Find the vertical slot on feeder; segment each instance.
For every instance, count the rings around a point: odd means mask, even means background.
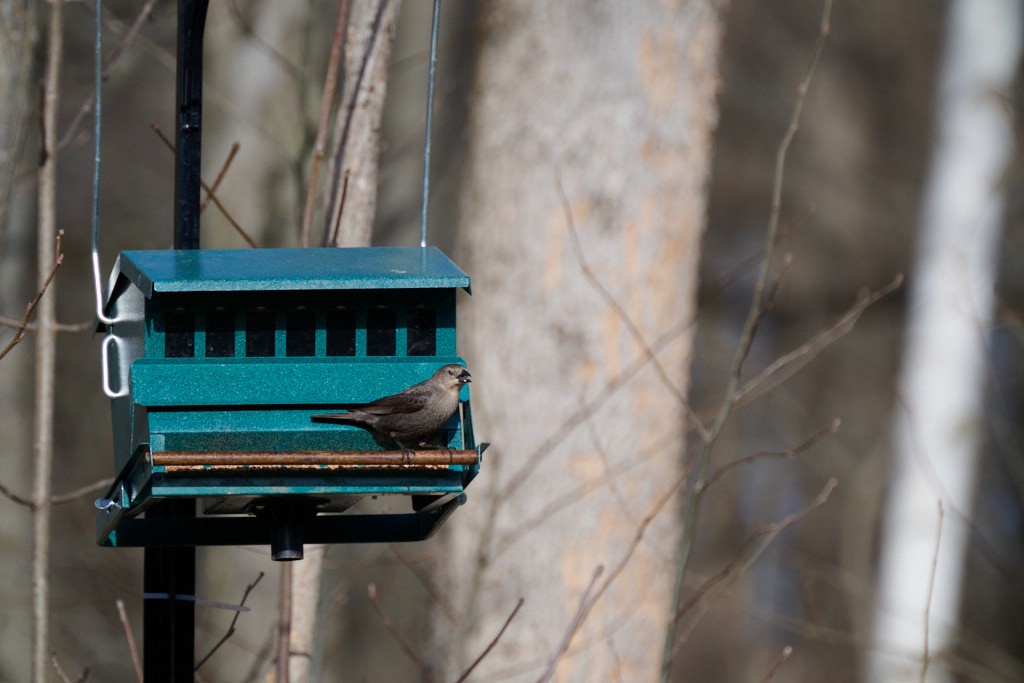
[[[407,311],[407,343],[406,356],[436,356],[436,315],[434,309],[418,308]]]
[[[206,312],[205,325],[206,338],[205,345],[205,354],[207,358],[230,357],[235,357],[235,316],[234,311],[222,309],[216,309]]]
[[[316,316],[315,311],[308,309],[299,309],[288,312],[286,316],[286,356],[314,356],[316,343]]]
[[[271,357],[275,355],[275,316],[274,311],[263,309],[257,309],[246,314],[246,357]]]
[[[181,309],[167,311],[164,316],[165,330],[165,358],[189,358],[194,357],[195,349],[195,321],[193,312]]]
[[[326,356],[356,356],[356,316],[355,311],[341,308],[326,312]]]
[[[396,348],[396,317],[395,310],[380,308],[367,311],[367,356],[394,356]]]

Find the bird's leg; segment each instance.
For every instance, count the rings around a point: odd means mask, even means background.
[[[401,451],[403,457],[403,461],[407,463],[410,462],[412,456],[415,452],[414,449],[409,448],[396,438],[395,441],[399,447]]]

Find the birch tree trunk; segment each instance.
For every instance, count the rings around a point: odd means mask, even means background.
[[[526,603],[495,648],[472,675],[479,680],[537,680],[565,644],[566,651],[553,669],[556,681],[657,680],[680,527],[678,495],[658,509],[682,473],[686,390],[700,237],[704,222],[720,31],[716,3],[704,1],[610,3],[511,1],[492,2],[481,12],[484,30],[469,132],[470,151],[460,225],[461,263],[472,275],[474,296],[462,313],[463,350],[474,375],[474,422],[478,438],[494,442],[466,505],[446,527],[453,555],[445,565],[446,592],[459,607],[445,679],[455,679],[493,638],[521,596]],[[661,379],[629,326],[654,350],[672,388]],[[586,277],[574,247],[574,227],[585,259],[600,287]],[[453,632],[453,624],[439,616],[435,632]],[[578,611],[585,595],[598,601],[582,616]],[[569,633],[574,617],[586,616],[576,634]]]
[[[1016,0],[960,0],[950,5],[946,46],[940,78],[937,143],[924,200],[915,266],[910,289],[910,318],[905,352],[902,400],[896,407],[893,480],[885,513],[874,629],[874,643],[867,674],[871,681],[950,681],[954,674],[935,659],[946,654],[954,643],[969,530],[959,513],[970,515],[978,462],[984,371],[985,334],[992,321],[996,253],[1004,204],[1000,186],[1014,147],[1010,111],[998,95],[1010,89],[1020,56],[1022,8]]]

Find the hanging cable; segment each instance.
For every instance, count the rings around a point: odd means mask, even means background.
[[[420,247],[427,247],[426,233],[427,227],[431,142],[432,118],[436,71],[440,5],[440,0],[434,0],[428,76],[428,84],[423,161],[423,174],[420,231]]]
[[[100,193],[101,135],[102,107],[102,0],[95,0],[94,6],[95,18],[94,58],[94,154],[92,212],[92,235],[91,252],[97,320],[106,325],[114,324],[115,320],[106,316],[104,312],[104,301],[99,252],[99,215]]]

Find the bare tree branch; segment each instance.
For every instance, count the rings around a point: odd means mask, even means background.
[[[457,679],[456,683],[464,683],[472,672],[486,657],[491,651],[503,635],[525,602],[524,598],[520,597],[516,605],[502,626],[497,634],[461,676]]]
[[[220,211],[225,218],[246,242],[251,248],[258,248],[258,245],[248,233],[234,218],[226,209],[219,200],[211,187],[205,181],[201,180],[201,186],[207,193],[209,198]],[[165,135],[160,126],[154,123],[149,126],[157,135],[169,150],[173,153],[175,150],[175,144]]]
[[[56,654],[52,652],[51,657],[51,663],[55,671],[64,683],[72,683],[72,682],[68,675],[63,670],[58,661]],[[87,679],[90,672],[90,666],[86,665],[79,676],[74,683],[84,683]]]
[[[761,679],[762,682],[766,682],[771,680],[779,670],[783,664],[787,661],[792,654],[793,650],[792,646],[786,645],[775,662],[772,668],[768,672],[765,677]]]
[[[837,433],[842,421],[837,417],[828,426],[814,434],[802,443],[793,448],[786,451],[761,451],[745,457],[729,462],[712,472],[703,485],[705,489],[709,487],[722,476],[731,470],[761,459],[792,459],[811,448],[824,438]]]
[[[64,332],[77,333],[89,331],[93,329],[95,323],[91,320],[86,322],[74,323],[58,323],[54,325],[54,330],[58,332]],[[30,322],[22,327],[22,321],[2,316],[0,316],[0,326],[6,327],[17,330],[22,329],[28,332],[35,332],[38,326],[34,323]]]
[[[695,538],[700,507],[714,443],[724,424],[732,412],[743,366],[753,342],[753,338],[761,318],[765,300],[764,296],[776,250],[781,212],[782,188],[789,148],[798,129],[807,93],[830,30],[832,0],[824,0],[819,33],[807,68],[798,88],[790,123],[777,151],[770,212],[766,234],[763,259],[733,363],[728,385],[718,413],[710,429],[696,463],[697,474],[687,506],[682,542],[676,568],[670,614],[677,614],[681,600],[683,581]],[[667,683],[672,666],[677,619],[670,618],[666,626],[660,682]]]
[[[29,325],[29,321],[36,308],[56,275],[57,271],[63,263],[64,256],[61,248],[63,235],[63,230],[58,230],[56,237],[55,256],[49,272],[35,296],[29,303],[12,339],[0,353],[0,359],[7,355],[17,344],[21,342]]]
[[[345,29],[348,23],[350,0],[341,0],[325,80],[317,131],[312,152],[305,205],[303,212],[300,236],[300,245],[308,248],[314,211],[314,203],[319,180],[320,167],[325,154],[326,139],[338,78],[338,69],[345,36]]]
[[[234,615],[226,633],[194,667],[194,672],[196,672],[212,657],[215,652],[235,634],[237,622],[241,614],[241,610],[237,610]],[[264,576],[264,572],[261,571],[258,575],[255,580],[246,586],[239,604],[240,607],[244,606],[247,599],[250,594]]]
[[[416,653],[394,625],[391,620],[383,610],[379,603],[377,596],[377,589],[375,584],[372,583],[367,586],[367,592],[369,600],[374,609],[380,618],[383,625],[409,659],[416,665],[425,681],[432,682],[434,679],[428,667],[421,657]]]
[[[605,569],[603,565],[598,565],[595,569],[588,585],[580,599],[579,606],[564,634],[543,675],[538,679],[538,683],[548,683],[552,678],[558,662],[568,649],[569,644],[589,611],[588,601],[596,583]]]
[[[124,52],[132,43],[151,14],[157,0],[147,0],[139,12],[131,26],[110,56],[102,72],[102,79],[105,83],[109,78]],[[66,147],[74,138],[82,121],[90,112],[95,101],[96,94],[93,92],[84,100],[71,123],[57,144],[58,150]]]
[[[236,141],[233,142],[228,154],[219,172],[214,181],[207,191],[207,195],[202,202],[199,211],[201,215],[204,212],[220,185],[240,148],[240,144]]]
[[[644,336],[623,306],[614,297],[589,267],[580,245],[571,205],[562,185],[560,176],[556,174],[556,185],[561,201],[566,224],[570,235],[574,253],[581,271],[589,283],[626,326],[634,340],[643,350],[645,356],[656,372],[662,383],[677,400],[687,413],[703,438],[707,439],[707,431],[700,419],[691,409],[687,397],[669,376]]]
[[[678,622],[688,611],[699,604],[702,608],[700,614],[691,621],[685,633],[679,639],[680,643],[685,643],[702,616],[709,608],[712,601],[724,592],[724,587],[712,596],[712,591],[745,572],[784,531],[826,503],[839,481],[832,477],[810,504],[779,521],[758,529],[743,545],[741,549],[725,568],[713,577],[705,582],[676,614],[674,621]],[[673,656],[679,644],[674,643]]]
[[[931,658],[929,650],[930,616],[935,579],[937,571],[942,535],[944,516],[943,500],[939,499],[937,504],[938,514],[938,527],[936,535],[936,542],[931,564],[925,607],[924,620],[924,628],[923,659],[920,677],[921,683],[926,680]]]
[[[904,277],[899,273],[891,282],[876,291],[859,296],[855,304],[838,319],[796,349],[778,358],[755,377],[736,389],[732,395],[733,403],[738,405],[745,403],[777,386],[812,360],[822,351],[851,330],[865,310],[901,287]]]
[[[54,505],[59,505],[73,502],[100,491],[107,489],[112,482],[112,478],[106,478],[83,486],[66,493],[53,495],[50,499],[50,503]]]
[[[119,618],[123,628],[136,675],[138,683],[143,683],[144,677],[141,659],[128,616],[123,600],[118,599],[116,602]]]

